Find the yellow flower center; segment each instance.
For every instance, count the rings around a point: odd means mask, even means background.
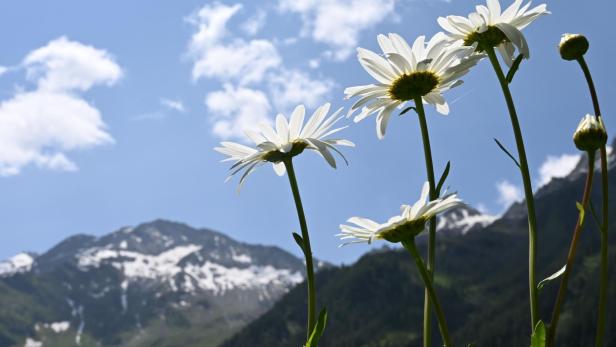
[[[263,160],[268,161],[274,163],[278,163],[284,161],[285,159],[289,159],[302,153],[307,146],[308,146],[305,142],[301,141],[292,142],[294,143],[290,151],[285,153],[278,150],[265,152],[262,158]]]
[[[427,71],[419,71],[408,74],[404,74],[394,81],[389,89],[389,95],[393,100],[408,101],[426,95],[435,89],[439,83],[439,79],[433,72]]]
[[[381,232],[382,238],[390,242],[395,243],[405,241],[410,241],[425,229],[425,225],[427,220],[424,218],[420,218],[409,221],[403,223],[395,226],[390,229]]]
[[[508,40],[504,33],[501,30],[494,26],[488,26],[487,30],[481,33],[476,31],[470,34],[466,37],[464,41],[464,45],[469,46],[473,45],[474,43],[478,43],[477,50],[479,52],[485,51],[486,49],[495,47]]]

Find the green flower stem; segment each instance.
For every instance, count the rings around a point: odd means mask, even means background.
[[[585,220],[584,215],[587,210],[591,191],[594,174],[595,153],[590,151],[588,153],[588,171],[582,199],[582,203],[583,211],[580,212],[573,234],[567,258],[566,267],[561,280],[547,336],[547,346],[554,346],[557,327],[561,310],[561,308],[565,298],[570,274],[572,270],[578,242]]]
[[[402,243],[406,250],[411,254],[415,261],[418,269],[424,282],[427,291],[430,297],[430,301],[433,305],[438,321],[440,330],[445,347],[452,347],[451,339],[450,337],[448,328],[444,314],[438,298],[436,294],[431,276],[422,259],[416,246],[414,239],[407,241],[403,241]]]
[[[597,326],[595,342],[595,347],[602,347],[605,333],[606,320],[607,312],[608,277],[608,178],[607,155],[605,146],[600,150],[601,164],[602,186],[602,224],[600,228],[601,239],[600,250],[600,283]]]
[[[437,198],[436,186],[429,134],[422,98],[419,97],[414,99],[420,125],[423,143],[425,162],[429,186],[429,197],[432,201]],[[436,223],[436,217],[432,217],[429,222],[428,251],[428,262],[427,269],[430,279],[434,278],[435,264]],[[424,347],[431,347],[431,323],[430,294],[426,286],[424,294],[423,337]]]
[[[522,177],[527,208],[529,228],[529,284],[530,300],[531,322],[531,329],[534,329],[539,319],[538,314],[538,290],[536,286],[535,272],[536,266],[537,229],[536,216],[532,186],[523,139],[515,107],[508,83],[496,56],[494,48],[489,47],[486,51],[495,71],[501,86],[508,108],[517,148],[521,173]]]
[[[302,250],[305,257],[307,275],[308,297],[308,308],[307,331],[307,338],[308,340],[316,324],[316,293],[314,281],[314,271],[312,254],[309,235],[305,216],[293,165],[291,157],[284,162],[289,179],[295,203],[300,224],[303,242]]]
[[[603,346],[603,340],[605,329],[607,309],[608,275],[608,224],[609,220],[608,215],[608,171],[606,147],[604,145],[600,150],[601,171],[602,179],[602,221],[600,227],[601,238],[600,255],[600,288],[597,327],[595,345],[597,347]],[[583,72],[587,82],[593,105],[596,117],[601,117],[601,113],[598,99],[591,73],[583,56],[577,60]]]

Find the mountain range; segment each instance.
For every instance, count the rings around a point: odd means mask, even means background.
[[[162,220],[158,220],[133,227],[125,227],[104,236],[76,235],[66,239],[43,254],[21,253],[0,263],[0,346],[32,347],[77,345],[84,346],[216,346],[271,307],[277,300],[304,279],[303,261],[280,248],[240,243],[223,234],[206,229],[196,229],[184,224]],[[490,223],[493,219],[468,206],[451,212],[439,221],[448,234],[462,234]],[[319,268],[328,267],[326,263],[318,262]]]
[[[172,346],[214,346],[247,323],[267,310],[282,295],[304,279],[302,261],[280,248],[245,244],[234,240],[220,233],[205,229],[195,229],[183,224],[160,220],[133,227],[126,227],[104,236],[76,235],[68,238],[41,255],[21,253],[0,264],[0,346]]]

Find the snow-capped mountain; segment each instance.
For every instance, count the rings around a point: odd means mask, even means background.
[[[278,248],[246,244],[234,240],[223,234],[205,229],[195,229],[183,224],[160,220],[133,227],[126,227],[102,237],[79,235],[68,238],[40,256],[23,252],[0,264],[0,304],[12,296],[23,296],[27,298],[25,305],[0,314],[0,321],[16,319],[13,315],[22,316],[15,331],[0,331],[0,346],[56,345],[58,339],[66,339],[77,345],[147,346],[183,329],[188,334],[177,345],[189,346],[205,339],[215,344],[266,310],[283,294],[303,280],[303,261]]]
[[[465,234],[472,230],[484,228],[496,220],[498,217],[481,213],[477,210],[467,205],[463,205],[463,206],[450,210],[438,217],[437,218],[437,231],[450,234]]]

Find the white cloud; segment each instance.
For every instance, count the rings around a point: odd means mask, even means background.
[[[186,112],[186,108],[182,101],[180,100],[176,100],[164,98],[161,98],[160,101],[161,105],[169,109],[177,112],[184,113]]]
[[[240,84],[244,85],[255,82],[261,82],[267,71],[280,65],[281,60],[276,48],[270,41],[264,40],[252,40],[248,42],[241,39],[237,39],[232,42],[227,44],[220,44],[204,47],[202,53],[195,62],[193,69],[193,79],[196,80],[202,77],[216,77],[223,80],[237,80]]]
[[[245,21],[241,26],[242,30],[249,35],[254,36],[262,29],[266,22],[267,14],[263,9],[259,9],[256,13]]]
[[[224,89],[208,93],[205,101],[213,127],[213,133],[222,138],[234,138],[245,139],[244,130],[261,122],[270,122],[273,110],[285,113],[298,104],[303,103],[308,107],[316,107],[332,89],[335,84],[329,79],[314,79],[305,71],[287,68],[283,63],[276,44],[287,44],[260,38],[247,39],[233,35],[228,24],[241,9],[242,5],[227,5],[216,3],[206,5],[187,19],[197,28],[189,44],[188,55],[193,61],[192,78],[196,80],[203,78],[214,78],[222,84]],[[267,14],[262,10],[258,10],[255,14],[239,24],[239,29],[252,36],[256,35],[265,21]]]
[[[234,14],[242,8],[242,4],[237,4],[230,6],[218,3],[205,5],[198,11],[187,18],[188,22],[194,25],[198,28],[197,32],[192,36],[190,44],[190,49],[196,53],[201,51],[205,47],[213,45],[219,42],[228,32],[226,27],[228,22]]]
[[[313,79],[307,74],[301,71],[295,70],[282,70],[277,74],[270,76],[270,85],[272,98],[279,110],[287,110],[298,104],[303,103],[309,108],[313,108],[319,105],[327,94],[328,95],[334,86],[334,82],[328,79]]]
[[[318,0],[279,0],[279,8],[283,11],[293,12],[301,15],[303,23],[302,35],[309,35],[316,41],[329,45],[334,50],[331,54],[332,58],[339,61],[347,59],[351,55],[359,40],[359,36],[362,31],[374,26],[393,14],[396,0],[330,0],[326,1]]]
[[[504,209],[508,207],[515,202],[522,201],[523,195],[521,188],[509,182],[509,181],[504,180],[497,183],[496,186],[499,195],[497,201]]]
[[[122,70],[107,52],[61,37],[28,54],[21,65],[26,71],[28,79],[35,81],[36,87],[30,91],[18,89],[13,97],[0,103],[0,175],[6,176],[19,174],[24,166],[31,164],[54,170],[75,171],[78,166],[65,156],[67,151],[85,149],[104,144],[113,143],[113,138],[108,133],[99,111],[78,95],[78,91],[85,91],[98,84],[112,85],[122,77]]]
[[[262,91],[241,87],[235,88],[229,84],[225,84],[223,90],[217,91],[210,93],[206,96],[205,103],[211,115],[210,116],[213,122],[213,133],[222,138],[231,138],[229,137],[244,138],[244,130],[253,128],[260,123],[268,123],[271,107],[267,97]]]
[[[309,60],[309,67],[313,69],[315,69],[319,68],[321,62],[319,58],[316,58]]]
[[[227,22],[243,7],[239,4],[231,6],[216,3],[212,5],[206,5],[195,14],[189,17],[188,21],[197,27],[197,31],[192,37],[189,46],[189,55],[194,61],[192,73],[193,81],[205,77],[215,77],[225,81],[236,80],[242,85],[262,81],[267,71],[280,65],[281,59],[275,46],[268,40],[258,39],[247,41],[240,38],[235,38],[231,40],[222,40],[228,35]]]
[[[550,182],[551,178],[559,178],[567,176],[576,166],[580,159],[580,154],[564,154],[560,156],[548,156],[546,160],[542,164],[539,169],[540,176],[539,181],[539,185],[542,186]]]
[[[27,55],[22,64],[26,68],[27,76],[30,80],[35,81],[40,90],[56,91],[89,90],[93,85],[100,84],[112,85],[122,77],[122,71],[108,52],[70,40],[63,36],[50,42],[45,46],[35,50]]]

